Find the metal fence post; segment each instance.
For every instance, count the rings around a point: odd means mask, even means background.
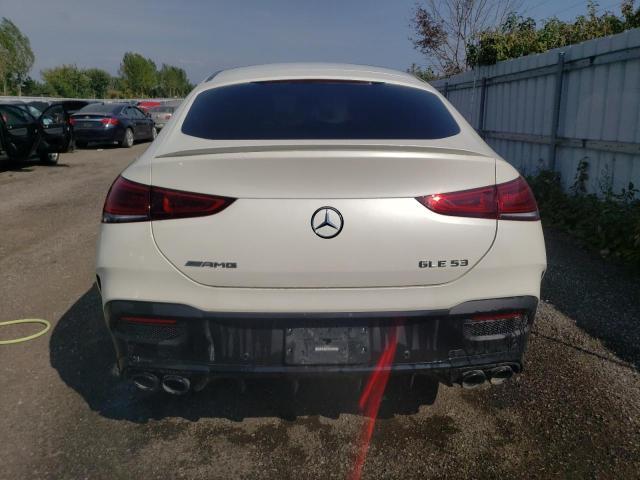
[[[481,137],[484,138],[485,117],[486,101],[487,82],[487,78],[483,76],[481,83],[481,88],[480,103],[478,125],[478,131]]]
[[[553,104],[551,132],[550,131],[549,159],[549,168],[553,171],[555,171],[556,164],[558,129],[559,131],[560,110],[563,84],[563,80],[565,56],[565,52],[559,52],[558,57]]]

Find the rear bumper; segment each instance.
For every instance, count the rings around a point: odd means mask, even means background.
[[[98,143],[109,142],[114,142],[121,141],[123,136],[123,131],[118,128],[111,128],[107,129],[102,129],[74,130],[74,137],[76,142],[94,142]]]
[[[517,372],[522,369],[522,359],[537,306],[537,297],[523,296],[465,302],[450,309],[400,312],[286,313],[218,313],[202,311],[185,305],[133,301],[112,301],[105,304],[105,316],[115,344],[120,371],[127,376],[142,371],[165,374],[174,373],[189,376],[219,377],[258,376],[365,375],[377,369],[376,363],[395,332],[396,354],[388,369],[397,374],[429,374],[448,384],[460,382],[463,374],[471,370],[488,370],[501,365],[509,365]],[[346,363],[334,362],[328,364],[306,363],[291,359],[292,332],[301,328],[312,329],[329,327],[353,330],[358,338],[348,347],[353,350],[366,346],[366,355],[354,354]],[[479,324],[470,320],[475,315],[497,312],[522,312],[521,321],[509,324],[493,324],[490,330],[476,328]],[[173,319],[177,322],[169,327],[126,323],[122,317]]]

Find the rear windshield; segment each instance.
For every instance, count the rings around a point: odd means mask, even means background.
[[[76,114],[113,114],[119,112],[123,108],[123,104],[89,104],[77,111]]]
[[[436,139],[452,136],[460,132],[460,128],[437,96],[425,90],[382,83],[313,80],[309,81],[279,81],[257,82],[214,88],[201,93],[195,99],[182,125],[182,132],[188,135],[208,139],[233,140],[268,139]]]

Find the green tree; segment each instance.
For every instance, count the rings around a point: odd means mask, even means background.
[[[433,81],[438,79],[439,77],[434,71],[432,67],[428,67],[424,68],[417,65],[414,62],[407,70],[407,72],[412,74],[417,77],[427,82]]]
[[[635,9],[633,0],[625,0],[621,6],[621,17],[609,11],[598,14],[597,5],[594,0],[588,2],[586,15],[581,15],[572,21],[562,21],[554,17],[543,21],[539,28],[534,19],[511,14],[498,28],[484,30],[479,36],[478,41],[467,44],[467,55],[469,66],[482,65],[489,65],[501,61],[535,53],[541,53],[552,49],[618,33],[628,29],[640,27],[640,7]]]
[[[85,69],[83,73],[89,78],[92,91],[92,96],[96,98],[105,98],[108,90],[111,83],[111,75],[104,70],[96,68]]]
[[[19,28],[10,20],[3,16],[0,25],[0,75],[2,76],[3,90],[5,96],[8,92],[8,88],[13,88],[20,96],[22,84],[34,63],[35,57],[31,48],[29,38],[21,32]]]
[[[523,0],[422,0],[416,5],[411,22],[414,34],[412,40],[415,48],[426,56],[433,71],[440,75],[452,75],[464,71],[467,67],[466,45],[476,41],[479,34],[487,29],[499,26],[510,13],[517,10]]]
[[[126,87],[122,78],[118,76],[112,76],[108,89],[106,93],[106,98],[115,99],[126,98]]]
[[[119,72],[129,93],[135,96],[145,97],[157,86],[157,72],[155,63],[150,59],[144,57],[138,53],[130,52],[124,53]]]
[[[188,80],[186,72],[182,69],[171,65],[163,64],[158,73],[158,95],[163,96],[170,97],[186,95],[193,87]]]
[[[54,96],[74,98],[86,98],[94,96],[90,77],[74,65],[63,65],[55,68],[43,70],[41,74],[45,84]]]
[[[46,84],[38,81],[29,76],[24,80],[22,87],[22,94],[30,96],[53,96],[55,92],[52,91],[50,87]]]

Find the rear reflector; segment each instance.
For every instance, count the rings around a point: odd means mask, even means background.
[[[178,322],[174,319],[155,318],[141,317],[121,317],[121,320],[128,323],[142,324],[153,325],[174,325]]]
[[[205,216],[212,215],[220,212],[230,205],[235,199],[231,198],[153,187],[128,180],[120,176],[116,180],[109,191],[103,209],[103,223],[115,223],[149,221]]]
[[[523,317],[525,315],[521,312],[511,312],[507,313],[498,313],[478,314],[473,316],[472,319],[474,321],[493,321],[500,320],[515,319]]]
[[[516,179],[502,184],[461,191],[429,195],[415,198],[423,205],[438,214],[465,217],[510,220],[539,220],[539,215],[535,199],[527,183],[521,176]]]

